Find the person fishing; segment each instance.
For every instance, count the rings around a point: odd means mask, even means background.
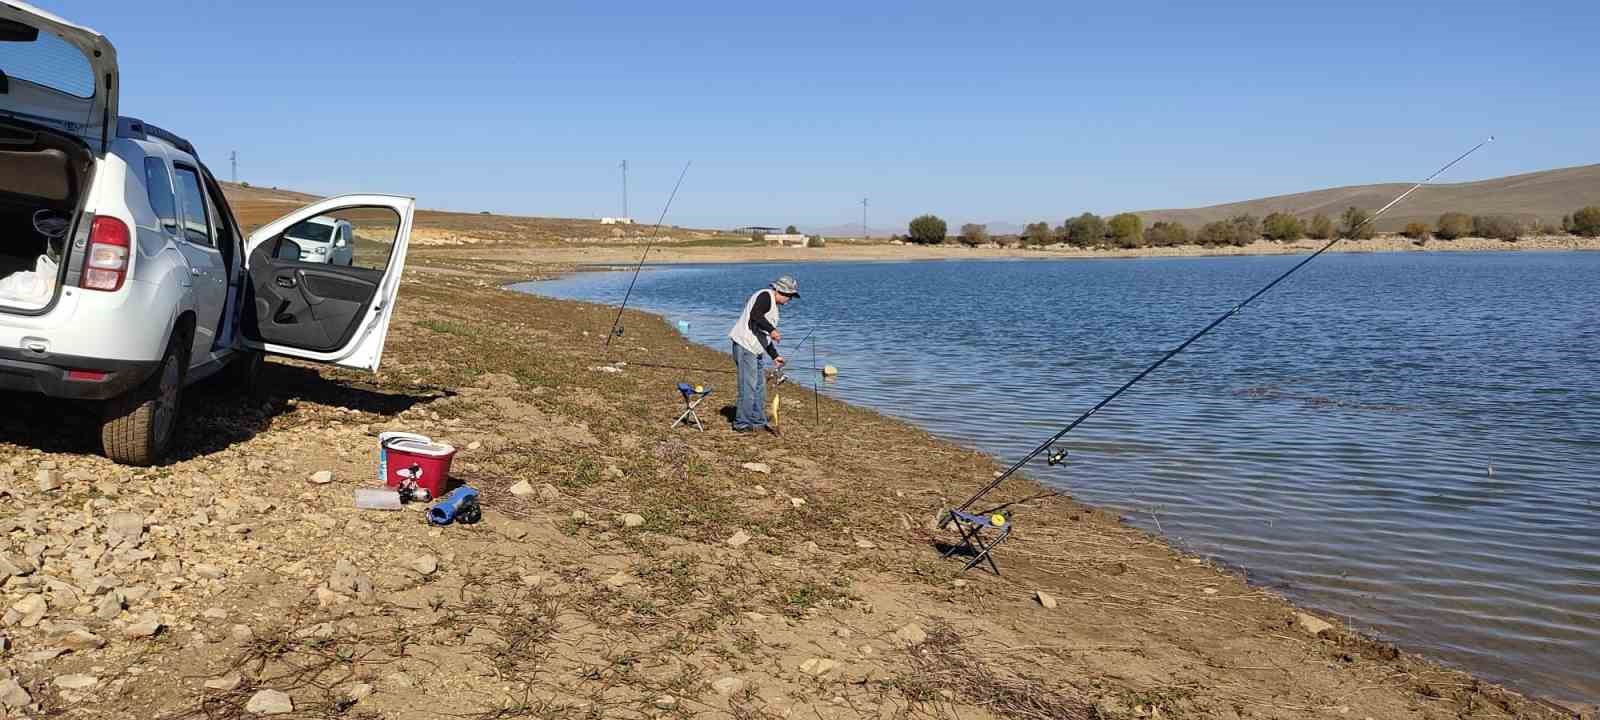
[[[731,350],[738,375],[738,393],[733,424],[735,432],[748,432],[762,427],[777,435],[777,428],[768,424],[764,406],[766,383],[762,368],[762,354],[768,355],[776,367],[783,367],[786,361],[776,348],[782,336],[777,327],[779,320],[779,307],[799,296],[798,282],[791,276],[784,275],[754,294],[748,299],[740,316],[729,332],[732,343]]]

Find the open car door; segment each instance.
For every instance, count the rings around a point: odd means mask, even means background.
[[[272,222],[251,234],[246,247],[248,281],[243,312],[243,329],[247,345],[269,353],[373,371],[378,368],[401,277],[415,208],[413,198],[384,195],[347,195],[319,201]],[[328,242],[351,244],[355,247],[338,246],[338,252],[350,252],[351,265],[330,265],[326,257],[303,257],[303,245],[290,238],[333,230],[342,220],[352,228],[349,240],[334,232]]]

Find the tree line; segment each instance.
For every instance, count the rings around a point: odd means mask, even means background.
[[[1146,228],[1138,215],[1123,212],[1106,219],[1088,211],[1053,227],[1045,221],[1029,223],[1015,241],[1025,246],[1043,246],[1061,243],[1082,248],[1107,247],[1121,248],[1160,247],[1193,244],[1205,246],[1244,246],[1262,239],[1279,242],[1291,242],[1306,238],[1325,241],[1332,238],[1367,239],[1377,235],[1368,211],[1352,206],[1344,211],[1337,222],[1320,212],[1307,218],[1275,211],[1262,218],[1246,214],[1207,223],[1194,232],[1180,222],[1158,221]],[[1416,242],[1476,237],[1514,241],[1531,234],[1600,237],[1600,206],[1588,206],[1562,218],[1560,226],[1548,223],[1529,223],[1507,215],[1476,215],[1460,212],[1444,212],[1433,226],[1419,222],[1409,223],[1400,234]],[[936,215],[926,214],[911,220],[905,240],[923,245],[948,242],[948,224]],[[984,224],[964,224],[955,239],[963,244],[980,245],[993,240]]]

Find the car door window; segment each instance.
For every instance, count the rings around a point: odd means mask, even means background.
[[[214,246],[212,229],[202,188],[202,184],[197,171],[178,164],[175,169],[179,197],[182,201],[183,223],[183,235],[188,242],[198,245],[208,247]]]
[[[381,274],[388,266],[401,220],[391,208],[356,207],[343,209],[336,213],[316,216],[296,224],[269,242],[267,255],[275,259],[342,266],[369,272],[361,274]]]
[[[161,158],[150,157],[145,159],[145,170],[147,190],[152,207],[162,226],[169,233],[177,233],[179,225],[175,197],[173,193],[170,176],[167,171],[165,162]]]

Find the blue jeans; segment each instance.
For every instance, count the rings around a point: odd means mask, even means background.
[[[766,384],[764,375],[761,370],[761,356],[750,352],[735,342],[731,345],[738,376],[738,394],[733,425],[735,430],[749,430],[767,426],[764,404]]]

